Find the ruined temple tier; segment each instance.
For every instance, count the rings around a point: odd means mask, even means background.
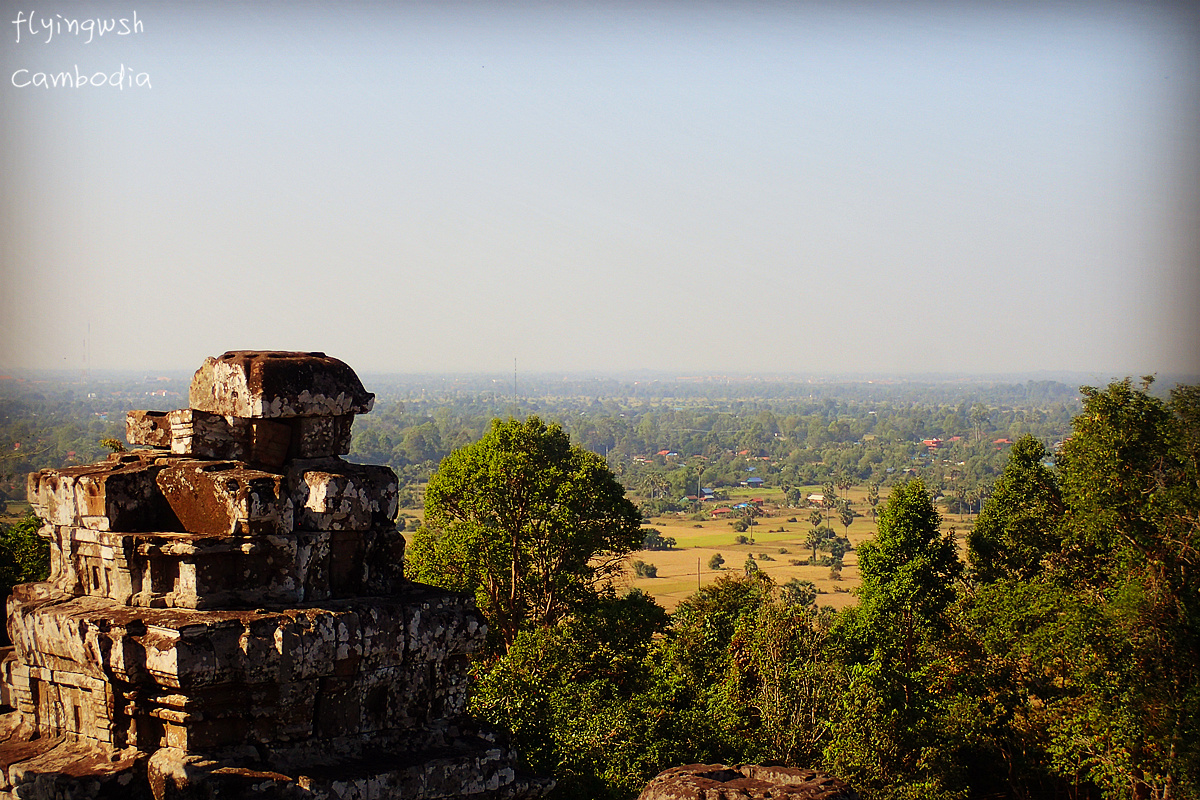
[[[487,630],[470,597],[404,580],[404,539],[396,529],[397,482],[390,468],[346,462],[353,416],[371,410],[374,398],[347,365],[322,353],[234,351],[205,361],[193,378],[186,410],[129,412],[126,439],[137,448],[97,464],[34,473],[27,488],[51,546],[51,575],[47,582],[18,586],[8,601],[8,629],[13,643],[0,660],[0,701],[16,709],[0,718],[0,794],[25,798],[102,797],[454,798],[464,800],[541,797],[552,784],[517,774],[514,753],[465,719],[468,655],[482,644]]]

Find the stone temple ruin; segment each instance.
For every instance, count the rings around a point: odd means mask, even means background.
[[[374,399],[347,365],[322,353],[236,351],[206,360],[192,381],[187,410],[129,412],[127,441],[141,448],[92,464],[31,474],[27,491],[51,544],[51,577],[47,582],[17,586],[7,604],[12,649],[0,652],[0,701],[16,709],[0,718],[0,795],[24,798],[404,798],[523,798],[544,796],[551,783],[518,774],[514,753],[465,718],[468,655],[482,643],[487,630],[471,598],[404,580],[402,535],[396,531],[397,482],[390,468],[346,463],[353,415],[370,411]]]

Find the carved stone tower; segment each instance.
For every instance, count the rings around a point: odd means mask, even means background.
[[[24,798],[355,798],[518,798],[542,796],[550,784],[516,774],[513,753],[465,720],[467,656],[481,644],[487,631],[470,598],[403,579],[403,539],[396,529],[397,483],[390,468],[346,463],[353,415],[370,411],[374,399],[347,364],[320,353],[238,351],[207,359],[193,378],[187,410],[129,413],[127,439],[142,449],[112,455],[103,463],[31,474],[28,491],[51,545],[51,577],[47,582],[17,586],[8,602],[8,627],[13,645],[0,662],[1,699],[16,710],[0,718],[0,794]]]

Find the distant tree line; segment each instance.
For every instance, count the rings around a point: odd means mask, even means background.
[[[787,489],[840,480],[847,486],[889,483],[919,475],[935,495],[945,495],[953,511],[976,511],[1006,459],[1008,444],[1028,434],[1049,446],[1064,438],[1079,407],[1078,394],[1067,397],[1045,391],[1033,393],[1045,404],[1013,405],[956,399],[920,401],[894,391],[881,400],[678,401],[635,402],[625,399],[546,398],[524,405],[490,403],[487,398],[457,398],[432,407],[425,401],[384,403],[357,422],[350,457],[359,461],[390,464],[406,486],[415,487],[427,480],[442,457],[481,437],[494,417],[523,418],[532,412],[559,423],[577,445],[604,456],[622,484],[641,499],[648,514],[687,510],[684,498],[706,488],[732,487],[757,476],[765,486]],[[940,446],[928,447],[921,442],[940,438]]]
[[[683,510],[679,499],[699,489],[735,486],[749,477],[762,477],[768,486],[795,488],[846,475],[859,484],[882,483],[915,469],[935,493],[944,492],[956,503],[954,495],[994,479],[1006,454],[992,440],[1030,434],[1049,445],[1063,436],[1080,404],[1076,390],[1054,382],[871,385],[866,383],[714,382],[529,381],[524,390],[544,393],[515,399],[498,391],[495,380],[426,377],[409,381],[378,378],[376,409],[356,420],[350,458],[358,462],[387,464],[397,472],[409,507],[420,504],[420,489],[444,457],[483,436],[493,418],[538,416],[558,422],[577,444],[606,458],[625,487],[646,501],[657,500],[661,510]],[[0,383],[0,499],[23,499],[24,475],[36,469],[94,462],[109,451],[98,443],[105,438],[124,439],[124,412],[137,408],[166,410],[186,404],[187,381],[153,382],[131,380],[88,387],[69,383]],[[935,453],[921,446],[921,439],[962,437]],[[174,392],[166,398],[150,390]]]

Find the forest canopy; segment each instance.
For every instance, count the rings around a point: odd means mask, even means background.
[[[1200,798],[1200,586],[1195,565],[1200,536],[1200,388],[1178,386],[1166,400],[1127,380],[1083,391],[1083,407],[1052,466],[1040,441],[1029,435],[1016,441],[978,520],[965,562],[941,528],[929,487],[919,478],[898,482],[879,514],[877,537],[859,549],[863,581],[857,604],[839,612],[817,606],[801,585],[778,587],[761,571],[719,578],[667,615],[638,591],[624,596],[598,585],[561,617],[526,621],[507,648],[481,658],[472,710],[482,719],[509,730],[531,767],[558,778],[558,797],[631,797],[657,771],[679,763],[781,761],[827,770],[850,781],[866,798],[1069,797],[1082,798]]]

